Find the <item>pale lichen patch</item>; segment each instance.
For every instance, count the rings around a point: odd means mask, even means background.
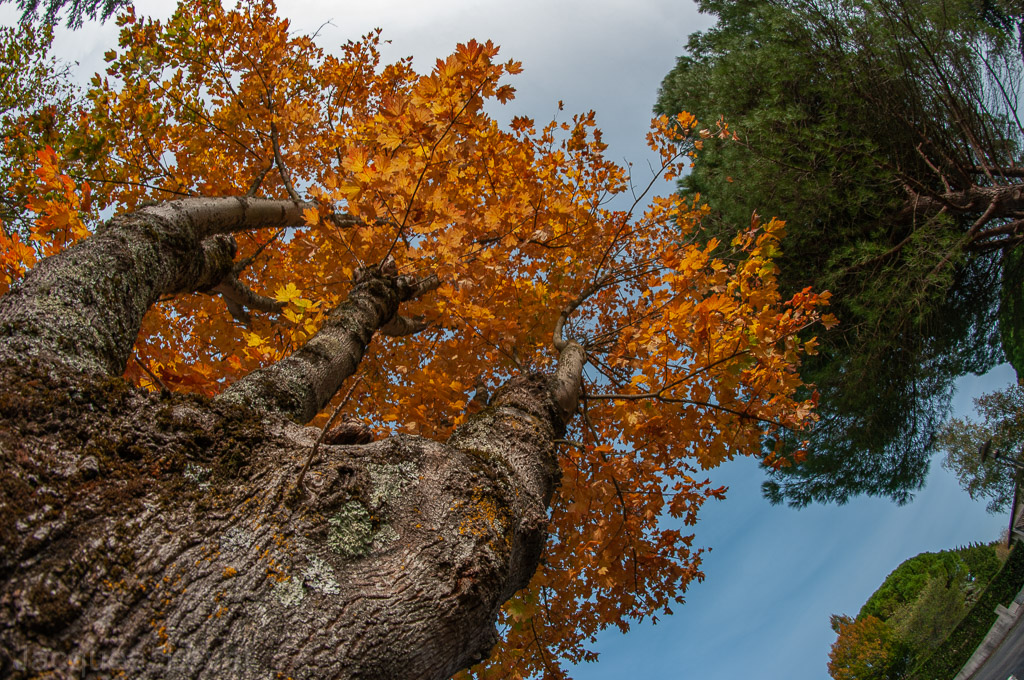
[[[204,490],[209,488],[210,484],[208,480],[210,474],[210,470],[203,466],[191,462],[186,465],[182,475],[189,481],[195,484]]]
[[[273,585],[273,592],[279,601],[283,606],[290,607],[295,606],[301,603],[305,596],[305,587],[303,581],[297,578],[287,578],[277,582]]]
[[[222,535],[220,539],[220,547],[223,552],[228,552],[248,549],[255,540],[255,534],[249,529],[240,526],[236,526],[231,528]]]
[[[389,524],[385,524],[379,527],[373,539],[373,548],[376,550],[384,550],[395,542],[399,540],[399,535],[395,529]]]
[[[367,466],[372,485],[370,500],[371,507],[378,508],[399,496],[407,486],[417,480],[417,470],[415,465],[407,460],[396,464],[371,464]]]
[[[327,540],[328,546],[337,553],[348,558],[357,558],[368,553],[372,543],[373,533],[372,518],[364,506],[359,501],[351,501],[342,506],[338,513],[328,519],[329,528]]]
[[[309,559],[309,565],[303,572],[305,583],[312,589],[328,594],[337,594],[341,592],[340,586],[335,578],[333,569],[324,561],[312,555]]]

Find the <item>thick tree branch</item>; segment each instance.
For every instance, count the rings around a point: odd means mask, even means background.
[[[559,360],[555,373],[551,379],[551,392],[559,411],[559,415],[563,423],[568,423],[576,412],[582,389],[582,374],[586,359],[586,353],[582,346],[575,341],[571,340],[565,342],[559,354]]]
[[[379,329],[381,333],[390,337],[403,337],[417,333],[427,328],[430,324],[421,318],[411,318],[396,314],[391,320],[382,325]]]
[[[986,166],[975,166],[970,168],[970,172],[977,174],[993,174],[997,176],[1020,178],[1024,178],[1024,168],[1016,167]]]
[[[235,233],[266,228],[295,227],[303,225],[303,210],[318,208],[316,203],[286,200],[228,197],[204,198],[181,199],[143,208],[129,215],[165,220],[168,225],[181,230],[195,230],[201,238],[217,234]]]
[[[0,356],[38,357],[64,364],[77,370],[119,375],[124,371],[146,310],[162,295],[214,287],[230,272],[236,248],[233,237],[222,235],[200,240],[193,231],[179,230],[161,220],[135,214],[113,219],[106,229],[54,257],[46,259],[27,275],[21,286],[0,298]]]
[[[582,377],[583,369],[587,362],[586,350],[578,341],[565,339],[565,325],[569,317],[591,296],[612,282],[614,277],[608,276],[601,280],[593,282],[563,308],[557,319],[553,333],[553,346],[559,354],[557,369],[551,380],[552,395],[559,409],[559,415],[563,423],[568,423],[575,414],[582,391]]]
[[[363,272],[346,300],[332,310],[322,328],[298,350],[290,356],[240,379],[218,397],[219,401],[238,403],[266,412],[276,412],[303,424],[311,420],[333,396],[344,380],[354,373],[374,333],[386,329],[414,332],[410,321],[395,321],[399,304],[419,296],[440,284],[434,276],[423,279],[396,276],[392,264]]]
[[[945,209],[958,214],[969,213],[986,213],[994,203],[998,207],[987,214],[987,221],[1012,215],[1024,209],[1024,184],[1004,184],[990,187],[973,186],[967,189],[947,192],[933,196],[920,195],[913,192],[897,216],[898,221],[911,221],[916,218],[935,216]]]
[[[975,242],[964,248],[970,252],[991,252],[1013,248],[1019,246],[1024,240],[1024,236],[1014,236],[982,242]]]
[[[242,305],[256,309],[273,307],[267,300],[230,282],[237,248],[232,233],[263,228],[279,228],[303,225],[303,211],[316,205],[291,201],[236,198],[193,198],[163,203],[110,219],[97,233],[65,251],[40,263],[25,279],[21,286],[0,298],[0,356],[45,357],[78,370],[120,375],[125,369],[143,317],[150,306],[164,295],[214,289],[224,284],[237,313]]]
[[[270,298],[256,293],[238,279],[237,275],[232,271],[216,286],[212,288],[210,292],[220,294],[225,300],[229,310],[234,318],[241,323],[249,324],[250,318],[247,310],[254,310],[272,313],[279,313],[286,305],[272,298]]]

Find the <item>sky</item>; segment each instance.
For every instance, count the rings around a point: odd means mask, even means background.
[[[801,510],[769,505],[760,495],[762,476],[754,461],[741,459],[710,472],[713,482],[731,487],[725,501],[707,504],[695,529],[698,544],[711,548],[704,561],[705,582],[692,584],[683,606],[654,626],[644,624],[623,635],[613,630],[598,637],[599,662],[578,667],[571,674],[578,680],[642,677],[653,679],[729,680],[755,675],[761,680],[819,680],[827,677],[827,653],[836,636],[829,627],[830,613],[855,613],[890,571],[912,555],[998,538],[1007,518],[986,514],[983,503],[972,502],[935,460],[925,488],[904,508],[880,499],[857,499],[844,506],[815,506]],[[594,109],[612,159],[633,163],[635,178],[644,180],[651,155],[643,145],[658,87],[691,34],[712,24],[689,0],[586,0],[520,0],[503,4],[479,0],[319,1],[283,1],[278,7],[299,32],[318,33],[318,43],[328,49],[380,27],[392,43],[382,50],[387,61],[411,54],[422,71],[460,42],[491,39],[502,47],[501,57],[523,61],[524,73],[510,81],[518,89],[516,101],[495,114],[503,120],[526,114],[542,122],[556,115],[559,99],[565,102],[565,116]],[[77,63],[83,80],[103,66],[102,53],[117,42],[113,23],[57,35],[57,53]],[[954,407],[958,414],[970,413],[972,396],[1002,388],[1013,379],[1013,370],[1004,365],[986,376],[962,379]],[[165,17],[173,10],[173,2],[136,2],[137,14]],[[0,22],[12,24],[18,13],[8,5],[0,6]]]

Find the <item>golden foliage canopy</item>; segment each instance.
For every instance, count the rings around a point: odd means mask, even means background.
[[[633,200],[629,171],[607,159],[593,112],[541,125],[521,116],[502,127],[490,113],[515,94],[507,79],[521,70],[517,61],[499,61],[495,44],[470,41],[420,75],[408,59],[382,65],[379,30],[328,54],[307,36],[293,34],[270,1],[249,0],[228,11],[216,0],[184,0],[166,23],[122,16],[120,46],[107,54],[107,72],[93,80],[80,134],[106,151],[89,167],[72,167],[51,151],[41,152],[27,204],[37,217],[30,234],[4,233],[0,248],[0,294],[35,261],[85,237],[101,215],[175,197],[245,195],[309,200],[304,226],[281,233],[255,233],[241,237],[239,259],[251,260],[242,280],[287,305],[279,315],[257,314],[242,325],[211,295],[187,295],[159,302],[146,318],[126,377],[144,386],[215,393],[242,375],[290,354],[316,331],[328,311],[345,296],[356,268],[394,257],[402,273],[438,275],[443,285],[407,310],[430,324],[415,336],[376,339],[362,362],[360,383],[346,409],[382,434],[401,431],[442,439],[465,418],[470,395],[521,371],[548,369],[557,358],[551,332],[563,314],[567,333],[586,348],[585,396],[559,451],[564,479],[551,511],[550,536],[544,559],[530,587],[508,602],[498,622],[506,640],[491,663],[477,669],[482,677],[561,676],[559,662],[594,658],[583,643],[610,624],[626,630],[632,622],[669,611],[693,579],[701,579],[701,552],[666,516],[694,525],[702,502],[725,494],[703,472],[735,456],[760,456],[773,466],[789,464],[763,445],[780,428],[801,428],[811,419],[812,400],[798,396],[797,363],[815,342],[799,335],[816,321],[825,297],[808,291],[780,300],[772,262],[783,224],[755,220],[735,238],[743,257],[717,256],[718,244],[694,245],[704,206],[672,197]],[[662,161],[658,174],[670,179],[684,171],[701,136],[691,115],[655,120],[647,142]]]

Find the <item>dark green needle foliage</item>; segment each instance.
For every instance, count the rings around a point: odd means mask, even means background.
[[[936,431],[946,416],[956,377],[986,371],[1002,358],[998,320],[1003,258],[1024,240],[1023,168],[1018,165],[1024,129],[1016,112],[1022,96],[1024,5],[1018,0],[703,0],[700,9],[718,16],[716,27],[690,36],[686,53],[664,80],[656,108],[659,113],[693,112],[713,133],[721,117],[732,134],[707,139],[693,173],[681,182],[681,191],[700,194],[712,208],[704,233],[725,242],[756,213],[787,220],[780,280],[791,293],[808,286],[831,290],[839,326],[822,336],[821,354],[803,367],[803,377],[819,389],[821,418],[802,464],[768,472],[764,493],[774,503],[844,502],[856,494],[882,495],[905,503],[924,481]]]
[[[64,19],[70,28],[80,28],[85,19],[105,21],[112,17],[115,13],[132,5],[131,0],[47,0],[43,3],[38,0],[0,0],[0,4],[15,4],[22,12],[22,22],[41,21],[46,24],[55,24]]]

